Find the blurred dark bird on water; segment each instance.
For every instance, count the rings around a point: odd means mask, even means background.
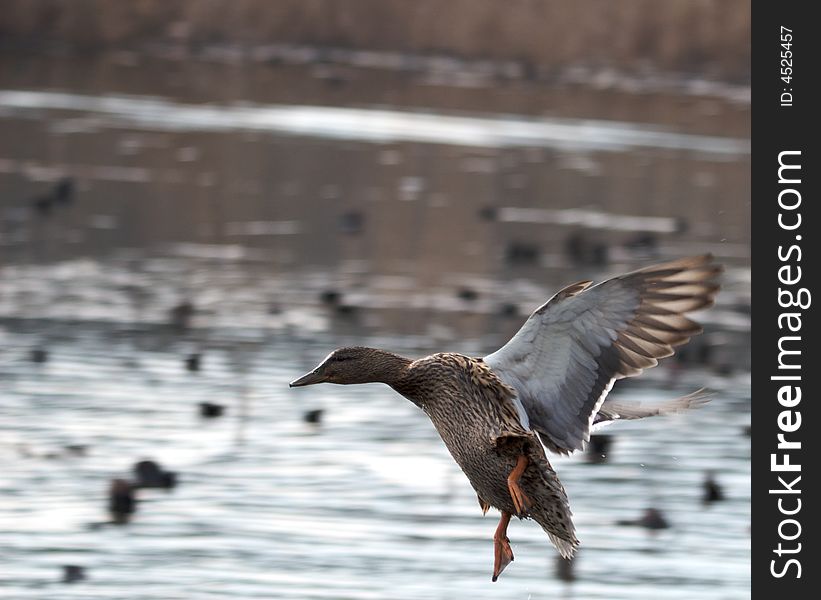
[[[506,531],[512,517],[530,518],[539,523],[563,558],[572,558],[578,544],[566,492],[549,462],[545,450],[565,455],[583,448],[593,430],[607,423],[679,412],[706,402],[700,392],[651,406],[606,397],[616,380],[641,374],[702,330],[685,314],[712,306],[719,285],[713,281],[722,270],[706,255],[677,260],[614,277],[599,284],[584,280],[567,286],[538,308],[504,347],[482,359],[454,353],[437,353],[415,361],[381,349],[358,347],[338,348],[310,372],[290,383],[291,388],[322,383],[353,384],[376,382],[385,383],[424,411],[475,490],[483,513],[495,506],[502,514],[494,536],[493,582],[514,558]],[[631,523],[655,530],[669,526],[657,509],[649,509],[641,519]]]
[[[631,238],[624,244],[625,248],[639,255],[651,257],[657,256],[659,247],[657,236],[650,232],[641,232]]]
[[[77,565],[63,565],[62,583],[73,583],[87,579],[84,567]]]
[[[480,294],[474,289],[466,287],[463,287],[458,290],[457,294],[458,298],[464,301],[473,302],[477,300]]]
[[[636,526],[644,528],[651,531],[655,531],[669,528],[670,524],[661,511],[656,508],[651,507],[646,509],[640,518],[632,520],[623,520],[617,521],[617,525],[626,526]]]
[[[86,456],[88,452],[88,445],[84,444],[69,444],[64,447],[66,454],[74,456]]]
[[[124,479],[113,479],[110,484],[108,495],[108,509],[112,522],[116,524],[124,524],[129,522],[132,514],[136,511],[136,503],[135,490],[131,482]]]
[[[185,300],[172,308],[169,312],[169,317],[171,325],[178,330],[187,330],[190,326],[192,317],[194,316],[195,308],[191,301]]]
[[[303,421],[307,423],[317,425],[321,423],[324,411],[323,409],[313,409],[305,412],[303,416]]]
[[[343,293],[334,289],[327,289],[320,293],[320,302],[326,306],[333,309],[336,314],[342,317],[355,317],[359,311],[358,307],[352,304],[343,302]]]
[[[176,486],[177,480],[177,476],[176,472],[164,471],[157,462],[150,460],[146,460],[138,462],[134,466],[135,482],[135,487],[140,488],[159,488],[170,489]]]
[[[38,347],[31,350],[30,355],[30,359],[32,363],[38,364],[42,364],[47,362],[49,357],[48,351],[42,347]]]
[[[201,368],[201,355],[198,353],[193,353],[186,357],[185,361],[185,365],[186,369],[190,372],[199,372]]]
[[[340,303],[342,298],[342,294],[337,290],[329,289],[323,291],[320,295],[320,299],[321,303],[327,305],[331,306],[335,306]]]
[[[69,177],[62,177],[52,189],[45,193],[34,198],[31,202],[31,209],[40,216],[45,217],[50,215],[54,207],[59,205],[66,206],[70,205],[74,199],[74,180]]]
[[[505,251],[505,259],[507,263],[511,265],[522,266],[537,265],[539,260],[541,251],[536,245],[524,242],[519,242],[515,241],[509,243]]]
[[[53,191],[53,198],[56,204],[68,205],[72,203],[74,199],[74,189],[75,187],[73,178],[67,177],[63,177],[58,182]]]
[[[355,317],[359,312],[359,307],[351,304],[341,304],[335,307],[335,311],[337,315],[345,317]]]
[[[53,199],[49,196],[39,196],[32,200],[32,208],[39,216],[44,217],[48,216],[50,214],[53,207]]]
[[[223,415],[225,411],[225,406],[219,404],[208,402],[200,402],[199,405],[199,412],[201,417],[208,418],[215,418],[219,417]]]
[[[338,227],[341,232],[350,235],[355,235],[360,233],[364,230],[365,217],[363,213],[359,211],[349,211],[340,215],[338,219]]]
[[[481,220],[491,222],[498,220],[498,208],[491,206],[485,206],[478,211],[478,215]]]
[[[589,241],[581,232],[575,232],[566,239],[564,244],[566,256],[570,259],[573,264],[580,266],[589,266],[602,267],[609,263],[609,249],[606,244],[598,241],[594,242]]]
[[[498,311],[501,316],[506,317],[513,317],[518,316],[519,312],[518,305],[512,302],[503,302],[499,307]]]
[[[724,500],[724,493],[722,488],[715,478],[713,472],[708,472],[703,483],[703,504],[709,504]]]

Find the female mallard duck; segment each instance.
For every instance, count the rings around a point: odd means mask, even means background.
[[[513,338],[503,348],[481,359],[454,353],[438,353],[415,361],[378,349],[351,347],[335,350],[311,372],[291,383],[291,388],[325,382],[341,384],[383,382],[421,408],[430,418],[447,447],[477,493],[483,513],[493,506],[502,512],[495,534],[493,582],[514,557],[506,533],[510,517],[531,518],[539,523],[563,557],[571,557],[578,545],[566,492],[546,457],[544,447],[563,455],[581,449],[595,427],[619,419],[634,419],[679,411],[703,402],[697,394],[648,407],[606,398],[616,379],[641,374],[702,329],[683,315],[710,306],[719,287],[712,281],[721,270],[709,255],[682,259],[618,276],[591,287],[589,280],[567,286],[532,314]]]

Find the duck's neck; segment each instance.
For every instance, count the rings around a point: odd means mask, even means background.
[[[393,353],[387,351],[376,349],[372,349],[372,355],[369,357],[367,378],[368,382],[375,382],[384,383],[396,389],[405,380],[411,360]]]

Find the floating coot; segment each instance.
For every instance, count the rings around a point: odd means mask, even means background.
[[[709,504],[720,501],[724,499],[724,493],[722,488],[715,479],[712,473],[708,471],[703,486],[703,504]]]
[[[506,317],[513,317],[518,316],[519,312],[518,306],[512,302],[506,302],[501,304],[499,308],[499,315]]]
[[[321,303],[329,307],[333,307],[334,311],[339,315],[343,317],[354,317],[358,312],[358,307],[343,302],[343,295],[340,291],[333,289],[329,289],[322,292],[319,297]]]
[[[110,484],[108,496],[108,509],[113,523],[118,524],[124,524],[130,521],[131,516],[136,510],[136,504],[135,491],[133,485],[128,481],[124,479],[113,479]]]
[[[63,570],[62,583],[72,583],[87,579],[84,567],[77,565],[64,565]]]
[[[195,310],[194,306],[191,302],[186,300],[175,306],[169,311],[170,323],[179,330],[183,330],[188,329],[192,317],[193,317]]]
[[[656,256],[658,248],[658,240],[655,234],[651,232],[640,232],[631,238],[625,243],[625,247],[629,250],[637,252],[645,253]]]
[[[505,257],[508,264],[517,265],[530,265],[537,264],[540,256],[540,249],[535,245],[522,242],[511,242],[507,247],[505,253]]]
[[[48,192],[32,199],[31,204],[32,210],[41,216],[46,217],[50,215],[54,207],[58,205],[68,205],[72,203],[74,198],[74,183],[72,178],[65,177],[60,179],[56,185]]]
[[[86,456],[88,452],[88,445],[82,444],[69,444],[64,447],[66,454],[76,456]]]
[[[666,529],[670,527],[669,523],[662,512],[659,509],[651,508],[646,509],[638,524],[643,527],[652,530],[657,530]]]
[[[52,198],[46,195],[42,196],[38,196],[32,200],[32,210],[42,217],[46,217],[50,214],[53,207]]]
[[[338,223],[338,227],[341,232],[351,235],[360,233],[364,227],[365,217],[360,211],[349,211],[339,216]]]
[[[175,472],[166,471],[162,473],[162,487],[165,489],[172,489],[177,486],[178,480],[178,474]]]
[[[225,411],[225,406],[209,402],[201,402],[199,405],[200,415],[205,418],[215,418],[219,417],[223,415]]]
[[[609,248],[606,244],[599,242],[589,242],[581,232],[575,232],[566,239],[564,245],[565,253],[575,265],[603,266],[609,263]]]
[[[485,206],[478,211],[479,218],[485,221],[496,221],[498,218],[498,208],[491,206]]]
[[[323,409],[313,409],[304,413],[303,417],[303,421],[310,424],[320,424],[322,420],[323,413],[324,413]]]
[[[177,480],[177,473],[165,471],[155,461],[149,460],[144,460],[135,464],[134,471],[136,477],[135,486],[139,488],[159,488],[170,489],[176,486]]]
[[[74,198],[74,180],[68,176],[60,179],[53,191],[53,197],[55,202],[59,204],[67,205],[72,203]]]
[[[358,307],[349,304],[340,305],[336,306],[336,313],[342,316],[352,317],[358,313]]]
[[[35,348],[31,350],[30,357],[31,362],[38,364],[42,364],[48,361],[48,351],[43,348]]]
[[[662,512],[658,509],[651,507],[646,509],[641,518],[634,520],[622,520],[617,522],[618,525],[629,526],[638,526],[653,531],[670,528],[670,524],[667,520]]]
[[[474,289],[465,287],[458,290],[457,294],[460,299],[466,301],[472,302],[477,300],[479,296],[478,292]]]
[[[185,363],[186,369],[190,372],[196,372],[200,371],[201,367],[201,355],[198,353],[192,353],[185,359]]]
[[[342,294],[336,290],[324,290],[320,295],[320,300],[323,304],[330,305],[338,305],[342,298]]]

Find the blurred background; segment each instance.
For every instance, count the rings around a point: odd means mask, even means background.
[[[12,598],[535,598],[749,598],[750,4],[740,0],[581,2],[550,0],[355,1],[4,0],[0,22],[0,596]],[[582,547],[576,561],[565,565],[534,522],[514,522],[509,530],[516,561],[491,585],[493,513],[483,519],[474,494],[422,412],[383,386],[287,388],[288,383],[340,345],[372,345],[415,356],[446,350],[481,355],[503,345],[535,307],[566,283],[605,277],[657,261],[711,251],[726,268],[716,307],[697,316],[706,332],[643,377],[618,383],[613,394],[650,403],[708,386],[715,398],[701,411],[606,428],[587,454],[552,460],[569,494]]]

